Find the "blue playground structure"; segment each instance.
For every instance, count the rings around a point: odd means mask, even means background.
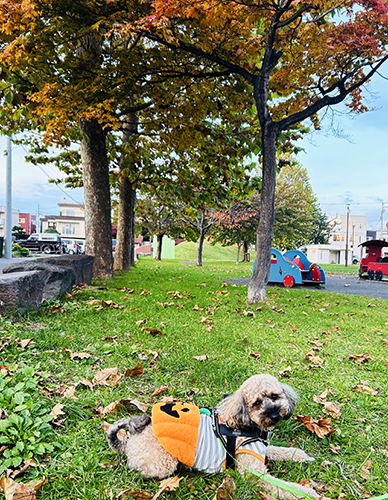
[[[286,287],[291,287],[300,284],[311,284],[318,285],[325,284],[325,274],[323,268],[317,264],[309,261],[304,253],[299,250],[290,250],[282,254],[279,250],[271,248],[271,266],[270,270],[269,283],[282,283]],[[256,264],[256,259],[254,262],[252,273],[254,272]]]

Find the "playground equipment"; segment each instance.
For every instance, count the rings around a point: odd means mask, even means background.
[[[304,253],[298,250],[290,250],[282,254],[279,250],[273,249],[271,251],[271,263],[269,283],[282,283],[286,287],[290,287],[301,284],[312,284],[316,285],[325,284],[325,273],[321,266],[318,265],[309,261]],[[254,272],[256,264],[256,260],[255,260],[252,273]]]
[[[371,240],[360,244],[361,250],[361,258],[359,272],[359,278],[366,278],[370,280],[374,279],[379,281],[384,280],[388,280],[388,256],[382,256],[382,250],[384,247],[388,247],[388,242],[381,240]]]

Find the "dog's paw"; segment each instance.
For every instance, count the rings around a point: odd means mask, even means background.
[[[293,455],[293,456],[292,460],[298,462],[311,462],[316,460],[312,457],[308,455],[303,450],[297,449]]]

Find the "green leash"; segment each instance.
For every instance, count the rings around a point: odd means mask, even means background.
[[[240,464],[242,467],[254,475],[277,487],[287,491],[297,496],[309,499],[319,498],[318,497],[314,497],[306,493],[301,492],[301,491],[278,480],[266,474],[261,474],[247,467],[242,464]],[[388,493],[377,497],[372,497],[367,500],[383,500],[388,499]],[[219,439],[221,446],[225,449],[226,453],[228,453],[223,444],[221,440]]]

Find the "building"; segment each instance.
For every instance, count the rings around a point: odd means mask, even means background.
[[[41,218],[42,232],[45,232],[48,228],[58,231],[62,238],[73,238],[83,240],[85,240],[85,227],[84,204],[78,204],[66,203],[66,199],[64,198],[62,203],[58,203],[60,210],[60,215],[56,216],[57,215],[46,216]]]
[[[18,225],[24,229],[27,235],[37,232],[36,221],[37,221],[36,216],[37,215],[33,215],[26,213],[19,213],[19,221]]]
[[[4,237],[5,235],[5,206],[0,206],[0,236]],[[15,209],[12,209],[12,227],[20,225],[19,224],[19,211]]]
[[[348,265],[352,263],[355,257],[360,258],[361,252],[359,244],[367,240],[367,216],[359,216],[349,215],[349,220],[347,215],[338,215],[334,217],[329,217],[329,221],[334,225],[328,244],[316,245],[307,245],[307,258],[312,262],[324,264],[346,264],[346,248],[348,253],[347,258]]]

